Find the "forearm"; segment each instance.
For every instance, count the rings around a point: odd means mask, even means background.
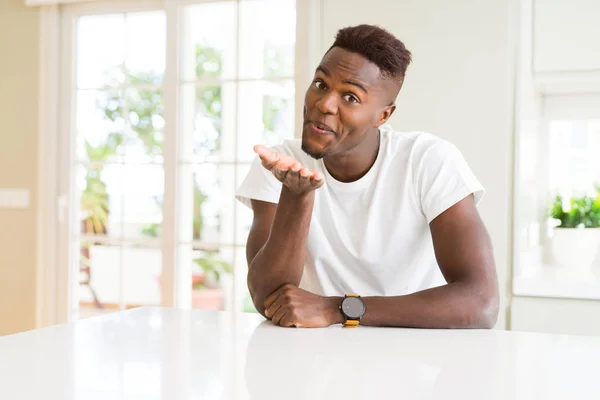
[[[496,321],[498,312],[498,297],[497,292],[492,285],[483,288],[481,284],[456,281],[446,285],[425,290],[408,295],[391,297],[363,297],[366,311],[361,320],[361,325],[372,326],[385,326],[423,328],[492,328]],[[337,323],[344,322],[340,312],[340,319]]]
[[[257,253],[249,265],[248,284],[253,301],[255,306],[260,313],[264,315],[264,300],[277,289],[286,284],[299,285],[302,276],[305,259],[306,244],[314,202],[314,191],[301,196],[296,195],[283,185],[279,202],[269,237],[264,245]]]

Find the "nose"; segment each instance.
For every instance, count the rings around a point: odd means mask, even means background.
[[[318,100],[317,105],[319,111],[323,114],[331,114],[335,115],[338,111],[338,102],[336,94],[331,91],[330,92],[324,93],[322,97]]]

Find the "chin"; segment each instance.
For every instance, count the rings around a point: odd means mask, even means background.
[[[304,130],[302,137],[302,150],[308,155],[313,158],[318,160],[330,154],[332,147],[335,143],[335,138],[332,136],[321,136],[312,134],[310,131]]]
[[[310,148],[311,147],[306,146],[304,142],[302,144],[302,150],[308,155],[314,159],[318,160],[321,159],[326,156],[326,153],[321,151],[315,151]]]
[[[303,138],[301,147],[304,152],[312,158],[317,160],[321,159],[327,155],[327,148],[319,144],[315,143],[309,138]]]

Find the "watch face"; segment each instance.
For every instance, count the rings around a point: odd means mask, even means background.
[[[357,319],[361,317],[364,313],[365,309],[364,304],[360,298],[354,297],[346,297],[342,303],[342,311],[346,316],[348,318],[353,319]]]

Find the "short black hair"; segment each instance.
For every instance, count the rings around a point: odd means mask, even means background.
[[[401,86],[405,76],[408,67],[412,60],[411,52],[407,50],[403,42],[398,39],[392,34],[379,26],[363,24],[356,26],[343,28],[338,31],[334,42],[328,51],[335,47],[339,47],[348,51],[359,54],[378,66],[383,76],[391,79],[396,82]]]

